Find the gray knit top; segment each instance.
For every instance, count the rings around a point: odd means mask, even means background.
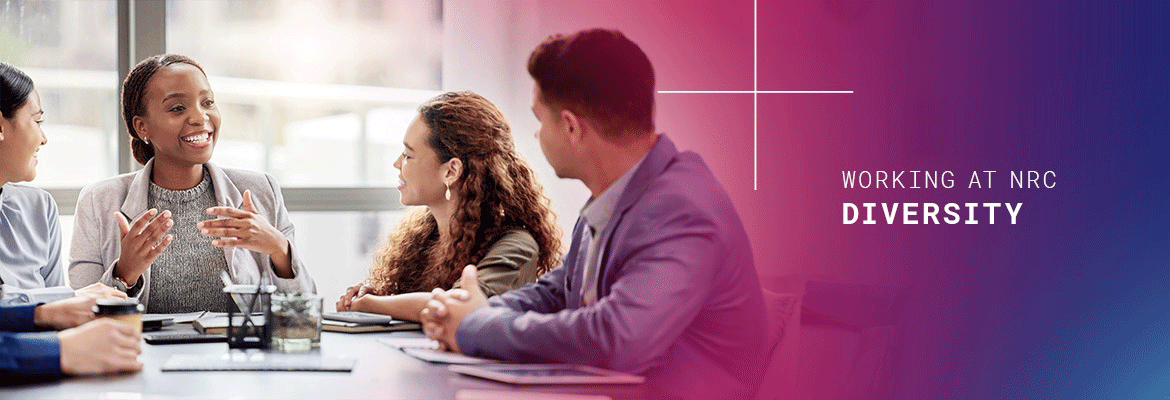
[[[219,272],[228,270],[227,261],[223,250],[210,244],[213,238],[202,236],[196,225],[197,222],[216,218],[206,214],[206,208],[218,206],[209,174],[205,169],[202,182],[190,189],[177,191],[168,190],[151,183],[148,191],[147,205],[160,211],[169,210],[174,223],[168,233],[173,236],[173,240],[167,249],[163,251],[151,266],[153,283],[150,287],[150,299],[146,313],[182,313],[198,311],[226,312],[227,297],[222,291],[223,285]]]

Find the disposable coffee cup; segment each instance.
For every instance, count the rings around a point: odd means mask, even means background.
[[[141,334],[142,328],[142,314],[145,308],[135,299],[116,300],[105,299],[98,300],[92,310],[97,318],[108,318],[131,325]]]

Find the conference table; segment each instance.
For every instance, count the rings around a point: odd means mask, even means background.
[[[324,357],[351,357],[357,360],[352,372],[281,372],[259,371],[197,372],[163,372],[160,368],[174,354],[206,355],[227,353],[227,343],[198,343],[155,345],[142,343],[143,370],[138,373],[91,377],[71,377],[55,381],[0,388],[0,399],[99,399],[122,400],[181,399],[420,399],[492,398],[475,395],[489,394],[508,399],[546,398],[545,394],[574,394],[607,396],[613,399],[640,399],[646,397],[644,385],[511,385],[450,372],[445,364],[435,364],[417,359],[376,340],[388,337],[422,337],[421,331],[350,334],[348,333],[322,332],[320,349],[310,354],[319,354]],[[171,330],[190,330],[189,323],[165,328]]]

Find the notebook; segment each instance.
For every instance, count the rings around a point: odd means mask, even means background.
[[[455,364],[468,365],[498,363],[498,360],[475,357],[451,352],[433,349],[411,348],[401,348],[400,350],[406,354],[421,360],[433,363],[448,364]]]
[[[459,373],[502,382],[516,384],[537,384],[541,385],[560,384],[639,384],[644,382],[644,377],[582,365],[560,364],[487,364],[485,365],[454,365],[447,367],[450,371]]]
[[[397,349],[409,348],[432,349],[437,349],[440,347],[438,341],[422,337],[388,337],[376,339],[378,342]]]
[[[406,354],[421,360],[433,363],[454,364],[482,364],[498,362],[498,360],[489,359],[469,356],[461,354],[439,350],[439,345],[437,341],[425,338],[411,338],[393,337],[391,338],[382,338],[378,339],[379,342],[391,347],[398,349]]]
[[[505,390],[461,389],[455,392],[455,400],[562,400],[612,400],[611,396],[601,395],[594,395],[540,392]]]
[[[235,350],[224,353],[214,354],[173,354],[161,368],[163,372],[174,371],[311,371],[334,372],[351,372],[357,359],[349,357],[323,356],[316,354],[294,354],[265,352],[256,350],[246,351]]]

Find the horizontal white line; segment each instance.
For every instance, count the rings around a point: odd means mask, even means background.
[[[734,90],[661,90],[657,93],[666,94],[854,94],[853,90],[786,90],[764,91],[742,90],[738,91]]]

